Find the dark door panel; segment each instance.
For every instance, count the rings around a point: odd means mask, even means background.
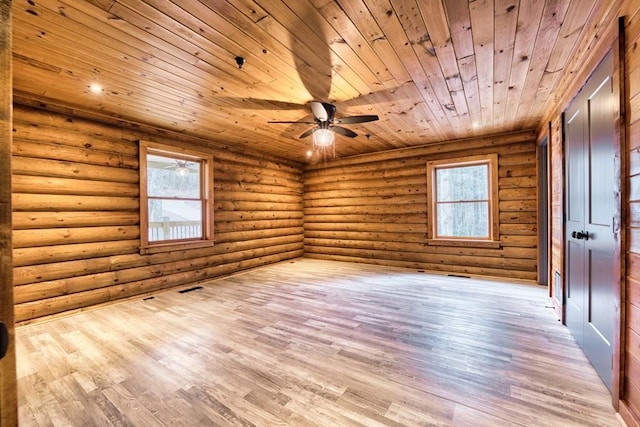
[[[615,238],[613,226],[613,217],[616,200],[614,192],[615,184],[614,167],[615,150],[614,115],[615,109],[611,78],[614,65],[610,54],[601,64],[566,111],[565,138],[567,209],[566,234],[566,275],[567,279],[566,324],[607,387],[611,390],[612,382],[613,329],[616,310],[614,302],[615,258]]]

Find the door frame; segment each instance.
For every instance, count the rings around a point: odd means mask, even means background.
[[[550,140],[550,132],[546,132],[539,140],[537,144],[537,174],[538,178],[537,193],[538,216],[537,233],[538,254],[537,277],[538,284],[548,286],[549,298],[553,297],[551,277],[551,239],[552,216],[550,211],[551,207],[551,197],[552,191],[551,187]]]
[[[1,62],[10,66],[0,68],[0,320],[7,326],[9,338],[8,352],[0,361],[0,426],[13,426],[18,424],[17,407],[17,380],[15,350],[15,335],[13,293],[12,247],[11,163],[12,145],[12,24],[11,16],[12,6],[11,1],[0,1],[0,54]]]
[[[625,20],[623,16],[618,18],[617,29],[617,37],[612,47],[614,64],[612,76],[614,88],[614,104],[618,109],[614,122],[614,129],[618,131],[614,136],[614,147],[617,155],[614,159],[614,174],[620,179],[616,180],[617,188],[613,188],[616,199],[614,217],[614,234],[616,241],[614,256],[614,299],[617,314],[613,327],[614,333],[613,352],[612,401],[615,410],[619,412],[619,403],[624,394],[624,371],[626,308],[626,265],[625,260],[627,212],[626,204],[627,196],[627,155],[627,135],[626,128],[628,124],[626,108],[628,87],[626,87]]]

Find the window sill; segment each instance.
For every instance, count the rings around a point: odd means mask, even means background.
[[[451,246],[464,247],[487,248],[494,248],[496,249],[501,247],[501,241],[479,240],[466,240],[462,239],[458,240],[454,239],[428,239],[427,244],[431,246]]]
[[[214,247],[214,240],[199,240],[197,241],[185,242],[163,243],[140,247],[140,254],[151,254],[175,251],[194,249],[209,247]]]

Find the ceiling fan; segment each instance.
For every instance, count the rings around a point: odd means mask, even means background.
[[[173,161],[168,163],[164,160],[171,160],[168,158],[162,158],[164,163],[167,164],[160,169],[168,169],[173,171],[176,175],[181,176],[188,176],[194,169],[192,168],[198,164],[187,160],[175,159],[171,159]]]
[[[352,124],[368,122],[379,120],[378,115],[368,115],[350,116],[339,118],[335,118],[336,109],[335,105],[323,102],[313,101],[310,104],[313,115],[315,121],[269,121],[268,123],[302,124],[317,125],[302,133],[299,138],[305,138],[313,134],[314,145],[318,148],[332,146],[335,133],[351,138],[357,137],[357,133],[349,129],[339,126],[339,124]]]

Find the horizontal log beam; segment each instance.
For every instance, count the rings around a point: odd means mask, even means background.
[[[299,210],[297,211],[280,211],[272,210],[270,211],[218,211],[215,215],[215,221],[243,221],[266,220],[298,219],[303,219],[303,212]]]
[[[215,211],[263,211],[268,212],[273,210],[280,211],[300,211],[302,203],[288,203],[270,202],[266,201],[262,202],[252,201],[232,201],[234,200],[222,201],[216,200],[214,203],[214,207]]]
[[[109,242],[86,243],[74,244],[60,244],[53,246],[22,248],[14,249],[13,263],[14,267],[27,266],[37,266],[37,268],[44,264],[84,259],[88,259],[114,255],[122,255],[135,253],[139,251],[140,242],[137,238],[133,240],[121,240]]]
[[[43,159],[14,156],[12,160],[12,173],[20,175],[31,175],[70,178],[101,181],[108,177],[111,182],[139,183],[139,175],[137,170],[95,165],[91,165],[75,162],[70,162],[53,159]]]
[[[15,211],[44,211],[48,212],[61,211],[94,211],[98,210],[109,211],[137,211],[139,208],[139,199],[135,197],[122,197],[57,195],[45,194],[14,193],[12,198]]]
[[[385,204],[377,205],[345,206],[321,206],[313,207],[305,206],[304,211],[305,217],[308,215],[344,215],[348,214],[363,215],[371,214],[374,215],[393,215],[394,213],[401,214],[410,214],[414,213],[421,214],[426,214],[427,208],[426,203],[422,204],[410,204],[396,205],[392,208]]]
[[[309,199],[305,200],[304,204],[305,208],[322,207],[353,206],[386,205],[390,211],[393,209],[393,205],[412,204],[422,204],[426,205],[426,194],[420,195],[386,196],[360,197],[348,197],[332,199],[323,199],[319,200]]]
[[[108,137],[109,136],[103,134],[97,135],[85,134],[77,130],[48,125],[44,123],[40,122],[36,125],[19,118],[14,120],[13,126],[14,130],[14,140],[19,141],[28,141],[46,144],[60,144],[68,146],[95,150],[100,152],[125,154],[127,156],[138,157],[138,146],[136,142],[132,141],[124,141]]]
[[[64,227],[87,227],[117,225],[138,225],[140,214],[136,211],[67,211],[25,212],[15,211],[13,214],[13,225],[14,229],[42,229]]]
[[[235,242],[244,240],[261,239],[270,237],[293,236],[302,236],[303,232],[303,227],[292,227],[288,228],[283,228],[268,230],[255,230],[241,231],[219,232],[215,234],[215,239],[216,243],[222,243]]]
[[[46,159],[53,158],[63,161],[122,168],[138,169],[138,156],[128,156],[121,153],[111,153],[92,150],[90,145],[89,148],[72,147],[59,144],[54,144],[15,139],[13,146],[13,154],[23,157],[32,158],[42,158]]]
[[[386,197],[395,198],[399,196],[413,195],[420,194],[425,196],[427,192],[426,183],[426,174],[422,182],[418,184],[413,184],[395,185],[397,184],[384,185],[381,183],[372,183],[371,187],[367,188],[358,188],[334,190],[319,190],[305,194],[304,201],[317,200],[350,199],[348,198],[359,199],[369,197]]]
[[[304,226],[305,232],[310,231],[338,231],[373,232],[380,231],[382,228],[385,232],[398,233],[402,233],[413,234],[417,233],[423,235],[427,233],[427,223],[412,223],[406,224],[394,222],[395,223],[387,223],[383,225],[376,223],[350,223],[344,222],[338,223],[334,222],[330,223],[315,223],[305,222]]]
[[[258,184],[239,181],[232,181],[224,180],[224,177],[217,177],[214,181],[214,191],[238,191],[276,195],[303,196],[302,186],[296,186],[295,188],[278,185]]]
[[[427,233],[410,233],[378,231],[374,232],[358,231],[312,230],[305,230],[304,234],[305,238],[333,239],[348,240],[366,240],[390,242],[404,242],[423,243],[427,241]]]
[[[54,177],[33,176],[21,175],[14,175],[12,181],[12,191],[15,193],[27,193],[61,195],[78,195],[101,196],[124,196],[137,197],[139,194],[139,184],[117,182],[101,181],[94,181]]]
[[[242,191],[229,191],[219,190],[215,192],[215,197],[216,201],[236,201],[240,202],[245,201],[254,202],[286,204],[302,204],[302,195],[294,195],[261,193]]]
[[[244,231],[253,230],[266,230],[282,228],[303,227],[303,219],[277,219],[275,220],[264,220],[242,221],[215,221],[215,233],[222,232]]]
[[[79,243],[102,242],[118,240],[128,240],[140,238],[140,230],[138,226],[105,226],[103,227],[56,228],[48,229],[18,230],[13,231],[13,244],[14,248],[36,247],[41,247],[54,245]]]
[[[348,214],[336,213],[334,214],[327,213],[323,214],[311,214],[305,215],[304,220],[305,224],[324,223],[363,223],[378,224],[378,228],[384,228],[389,223],[412,224],[427,224],[427,219],[425,213],[413,213],[367,214]]]

